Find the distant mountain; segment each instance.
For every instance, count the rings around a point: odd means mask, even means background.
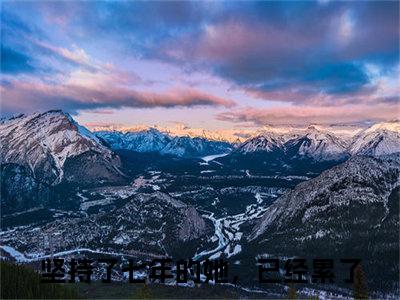
[[[161,152],[161,154],[168,154],[177,156],[182,157],[199,157],[216,154],[220,154],[232,151],[232,145],[226,142],[212,141],[202,138],[178,137],[174,137],[171,141]]]
[[[316,161],[342,161],[353,155],[363,155],[378,156],[400,152],[400,124],[397,120],[392,122],[379,123],[361,131],[351,139],[340,137],[321,127],[310,126],[306,129],[302,131],[297,130],[292,136],[283,133],[267,132],[263,133],[258,136],[251,138],[239,145],[231,155],[244,154],[246,155],[255,154],[259,157],[263,152],[266,156],[272,157],[277,156],[286,160],[301,159],[310,159]]]
[[[105,141],[113,150],[130,150],[143,153],[151,152],[155,152],[166,155],[170,155],[180,157],[198,157],[229,152],[232,148],[231,143],[209,140],[204,138],[183,136],[177,136],[173,137],[154,128],[149,128],[151,129],[141,131],[124,133],[116,131],[100,131],[95,133],[97,137]]]
[[[398,278],[399,218],[400,154],[378,158],[362,156],[354,157],[344,163],[324,172],[319,176],[306,182],[301,183],[293,190],[281,197],[268,208],[253,230],[248,239],[252,248],[271,255],[315,257],[342,258],[363,258],[363,267],[367,278],[375,288],[383,285],[390,290]],[[386,270],[384,275],[378,270]]]
[[[143,153],[150,152],[159,152],[167,146],[171,141],[172,137],[153,128],[150,128],[145,130],[134,132],[105,131],[100,131],[93,133],[98,137],[103,140],[113,149],[117,149],[130,150]]]
[[[255,174],[305,175],[303,174],[315,175],[345,160],[350,156],[347,151],[345,142],[329,132],[320,130],[310,126],[307,130],[301,131],[291,134],[287,133],[265,132],[258,136],[250,139],[240,145],[228,155],[216,160],[228,168],[240,170],[250,170]]]
[[[349,156],[347,152],[346,142],[340,139],[329,132],[318,129],[313,126],[309,126],[304,132],[297,132],[297,134],[293,136],[285,135],[280,135],[272,132],[263,134],[248,140],[240,145],[235,151],[237,153],[247,154],[264,152],[267,155],[278,155],[282,158],[289,159],[298,158],[296,159],[307,158],[312,159],[317,161],[336,160],[340,161]]]
[[[365,130],[356,135],[351,144],[349,150],[350,153],[354,155],[365,155],[378,156],[395,153],[400,151],[400,121],[394,121],[381,123],[376,124]]]
[[[234,156],[246,155],[248,160],[253,153],[258,157],[262,157],[263,154],[288,160],[306,159],[316,161],[342,161],[353,155],[369,155],[376,156],[393,153],[400,152],[400,146],[399,142],[400,130],[399,121],[385,123],[380,123],[364,130],[357,128],[344,128],[345,134],[336,128],[317,126],[310,126],[305,129],[293,128],[292,132],[288,129],[268,126],[260,130],[258,136],[253,136],[238,145],[234,145],[227,142],[212,140],[200,137],[182,136],[174,136],[154,128],[150,128],[132,132],[106,131],[99,131],[94,134],[105,142],[114,150],[131,150],[142,153],[153,152],[181,157],[197,157],[231,152]],[[358,133],[352,138],[349,137],[349,131]]]
[[[284,141],[283,137],[273,133],[266,133],[250,139],[240,145],[235,151],[236,153],[240,153],[244,154],[258,152],[267,152],[284,151]]]
[[[181,123],[177,123],[172,126],[165,127],[157,125],[152,126],[140,124],[128,127],[111,125],[97,126],[92,126],[89,128],[96,132],[101,131],[109,131],[132,132],[146,131],[152,128],[156,129],[161,132],[173,136],[187,136],[193,138],[197,137],[204,138],[208,140],[228,142],[233,144],[242,143],[251,138],[265,134],[274,133],[289,139],[293,137],[293,134],[300,135],[305,131],[307,127],[292,124],[268,125],[264,125],[258,128],[249,128],[245,127],[241,128],[231,128],[211,130],[203,128],[193,128]],[[313,124],[313,126],[320,130],[329,132],[343,139],[350,139],[362,130],[366,128],[368,124],[362,123],[356,124]]]
[[[284,146],[286,155],[292,157],[298,157],[300,158],[305,157],[320,161],[329,160],[341,160],[350,156],[347,152],[346,143],[330,133],[319,130],[311,125],[302,136],[289,140]]]

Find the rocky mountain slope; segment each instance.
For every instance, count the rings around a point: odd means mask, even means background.
[[[0,152],[0,164],[15,164],[27,168],[33,175],[35,179],[50,185],[59,183],[63,180],[72,181],[83,181],[108,180],[112,181],[120,179],[122,175],[119,170],[120,164],[119,158],[109,149],[101,144],[98,138],[85,128],[77,124],[69,115],[59,111],[49,111],[45,113],[38,113],[26,116],[23,115],[9,120],[2,121],[0,125],[0,139],[2,146]],[[79,166],[78,170],[72,170],[73,160],[79,160]]]
[[[241,144],[235,151],[236,153],[249,154],[258,152],[273,153],[280,152],[282,156],[289,158],[311,158],[318,161],[331,160],[340,160],[349,156],[347,152],[347,145],[345,141],[340,139],[332,134],[328,132],[320,130],[313,126],[309,126],[306,130],[291,137],[287,135],[280,135],[273,133],[266,133],[251,139]]]
[[[261,219],[254,228],[248,239],[253,248],[264,249],[266,254],[273,255],[316,257],[322,256],[335,259],[344,258],[363,258],[363,266],[367,277],[373,287],[383,286],[387,289],[392,289],[398,275],[399,223],[399,218],[400,154],[378,158],[366,157],[361,156],[352,158],[346,162],[322,173],[320,176],[298,185],[295,189],[281,197],[268,208]],[[384,275],[381,270],[386,270]]]
[[[77,124],[69,115],[59,111],[50,111],[26,116],[22,115],[8,120],[2,120],[0,124],[0,138],[1,196],[1,205],[3,212],[8,212],[31,208],[51,200],[51,187],[64,183],[71,183],[80,185],[123,182],[125,178],[120,169],[121,163],[119,157],[109,149],[100,143],[99,139],[83,127]]]
[[[208,233],[210,229],[195,208],[160,192],[137,194],[127,198],[109,212],[101,212],[84,217],[72,218],[61,218],[37,228],[41,229],[33,231],[27,228],[22,227],[2,235],[1,242],[10,246],[27,255],[35,253],[43,253],[48,251],[50,237],[53,253],[68,251],[72,252],[76,249],[101,249],[105,253],[122,253],[134,255],[139,254],[148,255],[172,255],[178,252],[182,255],[187,251],[188,255],[193,255],[197,244],[191,245],[193,241],[198,241]]]
[[[284,138],[276,134],[272,133],[266,133],[250,139],[241,144],[235,151],[236,153],[240,153],[244,154],[258,152],[267,152],[284,151],[284,142],[285,142]]]
[[[354,155],[366,155],[377,156],[395,153],[400,151],[400,122],[396,121],[388,122],[380,123],[376,124],[365,130],[356,135],[354,139],[349,148],[349,152]]]
[[[348,157],[345,141],[339,139],[339,138],[328,132],[321,131],[314,127],[310,126],[305,133],[305,134],[294,139],[289,140],[285,145],[286,155],[293,157],[306,157],[321,161],[326,160],[340,160]]]
[[[158,152],[165,148],[167,144],[171,141],[171,137],[166,134],[159,131],[153,128],[149,128],[148,130],[133,132],[105,131],[101,131],[95,132],[96,136],[104,140],[111,148],[115,149],[119,149],[130,150],[143,153],[148,152]]]

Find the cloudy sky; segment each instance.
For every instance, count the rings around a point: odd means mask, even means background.
[[[399,118],[400,71],[399,48],[399,1],[342,2],[325,0],[313,2],[266,1],[262,2],[161,2],[107,1],[101,2],[1,1],[1,114],[5,116],[59,108],[73,114],[77,120],[89,126],[111,124],[126,126],[140,124],[168,126],[177,122],[190,126],[214,129],[261,126],[267,124],[352,123]]]

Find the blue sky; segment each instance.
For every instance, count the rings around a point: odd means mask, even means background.
[[[1,6],[2,116],[59,108],[74,114],[79,121],[91,126],[98,124],[133,125],[137,124],[164,125],[181,122],[191,126],[211,129],[270,124],[347,123],[393,119],[399,116],[399,1],[364,2],[314,1],[193,2],[85,1],[2,1]]]

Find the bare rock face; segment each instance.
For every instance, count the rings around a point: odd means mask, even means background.
[[[191,206],[188,207],[183,210],[183,219],[181,224],[181,228],[179,232],[179,239],[184,241],[191,240],[198,238],[205,234],[206,230],[206,225],[203,218],[199,215],[195,208]]]
[[[105,157],[103,154],[93,150],[88,151],[67,159],[64,165],[64,180],[68,182],[74,182],[82,184],[88,184],[108,182],[107,183],[123,182],[124,175],[119,168],[121,164],[120,159],[116,154],[112,153],[108,156]]]

